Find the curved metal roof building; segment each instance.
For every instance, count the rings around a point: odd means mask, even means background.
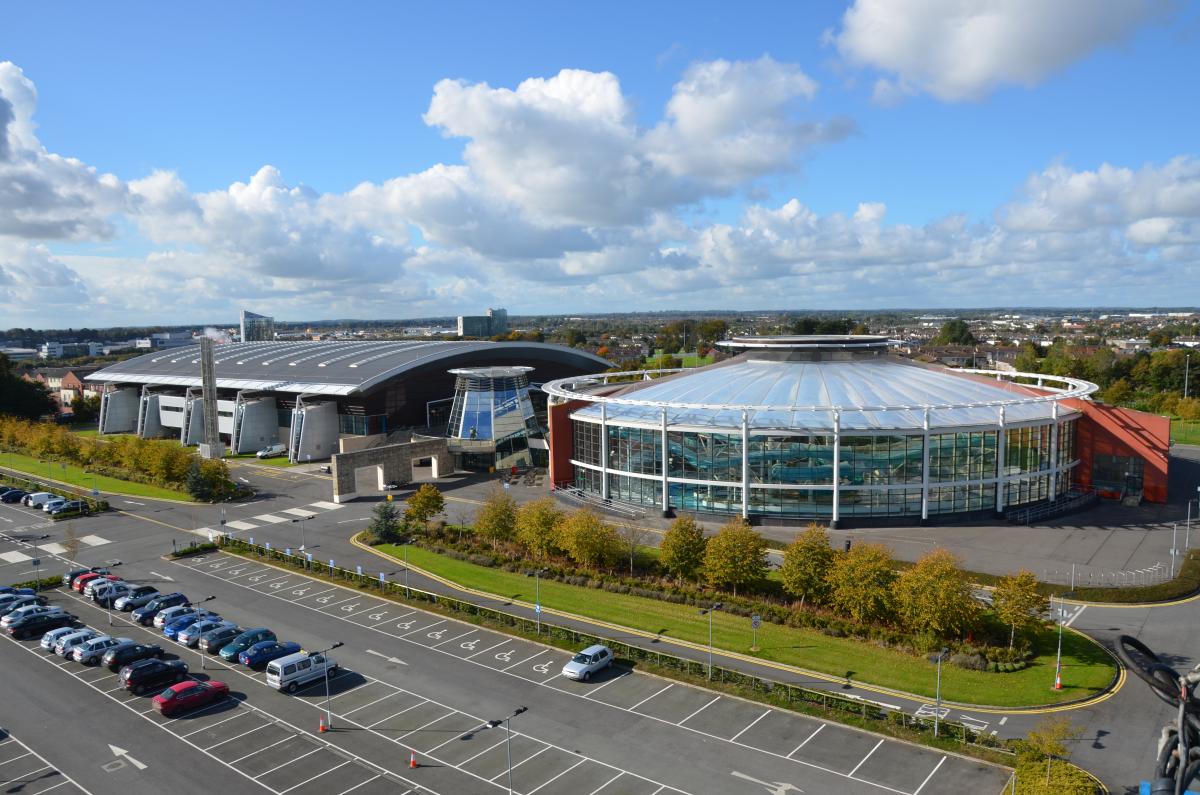
[[[1075,421],[1081,413],[1064,402],[1090,396],[1098,387],[1087,382],[1051,376],[951,370],[890,356],[886,338],[865,336],[737,338],[723,343],[738,354],[725,362],[696,370],[612,374],[554,381],[543,388],[569,412],[570,426],[552,421],[552,460],[560,462],[554,480],[597,499],[721,514],[815,518],[836,522],[844,515],[927,518],[930,514],[979,512],[1056,498],[1069,488]],[[1025,384],[1014,383],[1012,377],[1027,376]],[[570,483],[560,476],[569,465]]]

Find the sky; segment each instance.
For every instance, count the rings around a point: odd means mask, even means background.
[[[513,314],[706,309],[859,309],[917,307],[1200,305],[1200,11],[1184,0],[820,0],[800,2],[678,3],[236,3],[10,4],[0,11],[0,328],[232,323],[242,308],[287,319],[443,317],[504,306]]]

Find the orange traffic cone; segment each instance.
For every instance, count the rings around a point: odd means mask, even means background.
[[[1062,690],[1061,672],[1056,670],[1056,675],[1055,679],[1054,690],[1058,691]]]
[[[326,733],[328,730],[323,715],[319,719],[319,733]]]
[[[410,769],[417,769],[419,766],[416,760],[415,755],[415,750],[410,753]]]

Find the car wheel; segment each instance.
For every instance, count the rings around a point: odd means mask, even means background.
[[[581,676],[581,681],[586,682],[590,679],[590,671],[585,670]]]
[[[143,685],[135,685],[132,689],[132,691],[135,695],[140,696],[144,695],[147,691],[147,687]]]
[[[297,683],[294,681],[287,685],[287,691],[290,693],[295,693],[299,689]]]

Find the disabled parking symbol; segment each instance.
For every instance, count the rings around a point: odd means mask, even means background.
[[[415,622],[411,620],[407,622],[400,622],[396,624],[396,628],[407,629],[411,629]]]
[[[505,662],[510,662],[514,651],[514,649],[510,649],[504,652],[498,653],[495,656],[496,659]]]
[[[344,612],[354,612],[358,607],[358,603],[350,605],[342,605],[341,608]]]
[[[278,582],[276,583],[270,583],[270,587],[274,589],[280,589],[287,586],[287,582]]]
[[[334,598],[333,596],[326,596],[315,600],[322,604],[326,604]]]
[[[442,629],[434,632],[427,633],[427,637],[432,639],[441,640],[445,633],[446,629]]]
[[[301,596],[306,595],[310,588],[304,588],[302,589],[296,589],[292,591],[293,595]]]
[[[374,613],[368,615],[368,618],[371,620],[379,621],[384,619],[387,615],[386,611],[383,611]]]
[[[540,673],[548,673],[551,665],[551,661],[547,661],[547,662],[533,666],[533,670]]]
[[[474,651],[478,645],[479,639],[477,638],[470,641],[461,643],[460,647],[465,650]]]
[[[227,574],[233,575],[235,576],[239,575],[244,571],[244,567],[239,567],[227,570]]]

